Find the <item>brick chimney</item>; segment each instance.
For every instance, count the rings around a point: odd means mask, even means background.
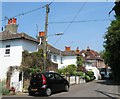
[[[89,51],[90,51],[89,45],[86,50]]]
[[[79,47],[76,48],[76,49],[77,54],[78,53],[80,52]]]
[[[42,43],[43,45],[44,35],[45,37],[45,32],[44,31],[40,31],[38,34],[37,39],[41,45]]]
[[[45,32],[44,31],[40,31],[42,32],[39,32],[39,37],[41,37],[45,36]]]
[[[10,19],[12,18],[8,19],[8,23],[5,27],[5,30],[10,32],[14,34],[18,33],[17,32],[18,25],[17,24],[17,19],[15,18]]]
[[[65,46],[65,51],[70,51],[71,50],[70,47]]]

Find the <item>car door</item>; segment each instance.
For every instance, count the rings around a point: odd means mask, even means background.
[[[48,87],[50,87],[54,93],[56,90],[56,81],[55,77],[53,73],[50,73],[46,75],[47,79],[47,83]]]
[[[64,88],[64,81],[63,77],[58,74],[55,74],[55,76],[56,82],[55,80],[56,84],[56,90],[58,91],[62,91]]]

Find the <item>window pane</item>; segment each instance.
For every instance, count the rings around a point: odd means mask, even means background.
[[[6,48],[9,48],[10,46],[11,45],[6,45]]]
[[[55,73],[55,78],[59,80],[63,79],[62,78],[60,75],[56,74]]]
[[[54,61],[58,62],[57,61],[57,56],[55,54],[53,57]]]
[[[6,49],[5,54],[10,54],[10,49]]]

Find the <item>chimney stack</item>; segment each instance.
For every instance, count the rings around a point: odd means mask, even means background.
[[[39,37],[41,37],[45,36],[45,32],[44,31],[40,31],[42,32],[39,32]]]
[[[38,34],[38,37],[37,38],[40,44],[43,44],[44,36],[45,36],[45,32],[44,31],[40,31]]]
[[[18,29],[17,20],[18,19],[14,18],[10,19],[12,18],[8,19],[8,23],[5,28],[6,31],[9,31],[14,34],[17,33],[17,27]]]
[[[71,50],[70,47],[65,46],[65,51],[70,51]]]
[[[90,51],[89,45],[87,48],[87,51]]]
[[[79,53],[80,52],[79,47],[77,47],[76,52]]]

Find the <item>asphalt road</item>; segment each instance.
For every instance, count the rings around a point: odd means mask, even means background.
[[[102,97],[102,99],[103,99],[103,97],[107,98],[108,99],[115,99],[115,97],[119,97],[119,99],[120,99],[120,86],[114,84],[110,81],[100,80],[96,81],[95,81],[87,83],[75,85],[71,85],[70,88],[69,92],[61,92],[53,94],[48,98],[57,97],[63,97],[61,98],[67,97],[65,98],[69,97],[73,97],[75,98],[80,97],[78,98],[82,97],[86,97],[90,98],[91,96],[91,98],[98,97],[98,98]],[[17,94],[19,95],[9,96],[5,96],[1,99],[6,99],[11,97],[11,99],[20,99],[18,98],[22,97],[22,99],[26,99],[29,98],[33,99],[36,98],[34,99],[38,98],[40,99],[44,98],[42,97],[47,98],[43,96],[34,97],[30,96],[27,94]]]

